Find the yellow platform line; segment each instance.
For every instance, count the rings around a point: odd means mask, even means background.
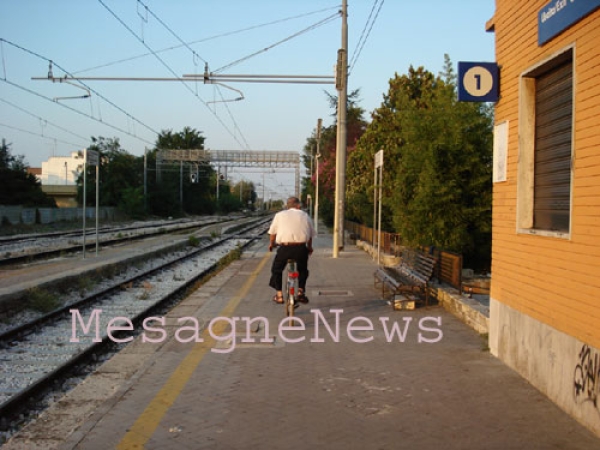
[[[143,449],[146,443],[154,433],[166,413],[176,400],[205,355],[216,343],[206,329],[203,333],[204,342],[197,343],[175,370],[167,381],[130,428],[118,445],[116,449],[123,450]],[[227,304],[223,310],[219,313],[219,317],[231,317],[236,308],[249,291],[263,267],[269,259],[271,253],[266,253],[256,269],[249,277],[239,291]],[[221,320],[213,329],[214,335],[221,335],[225,330],[226,324]]]

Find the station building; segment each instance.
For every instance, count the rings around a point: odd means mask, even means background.
[[[531,0],[524,2],[496,0],[496,10],[485,28],[495,34],[496,61],[500,69],[500,96],[495,109],[492,276],[489,344],[491,352],[519,373],[562,408],[600,436],[600,248],[600,0]]]

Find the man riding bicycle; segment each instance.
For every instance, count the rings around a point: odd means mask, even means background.
[[[309,302],[305,294],[306,282],[309,274],[308,267],[308,257],[313,252],[312,241],[315,233],[312,221],[309,215],[300,209],[302,205],[297,197],[290,197],[287,201],[287,209],[276,214],[268,231],[270,236],[269,251],[272,251],[274,247],[278,247],[272,266],[269,286],[277,291],[272,300],[280,305],[284,302],[282,291],[283,282],[282,275],[288,259],[296,260],[299,274],[298,281],[299,293],[296,301],[305,304]]]

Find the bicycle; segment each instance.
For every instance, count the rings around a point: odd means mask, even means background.
[[[294,315],[294,310],[300,305],[297,301],[299,274],[297,267],[297,262],[292,259],[288,259],[286,268],[287,272],[286,291],[284,301],[283,303],[286,311],[286,316],[290,318],[289,324],[293,326],[293,320],[291,319]]]

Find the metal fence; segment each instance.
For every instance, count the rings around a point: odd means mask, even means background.
[[[345,228],[350,234],[350,238],[355,240],[358,239],[370,243],[375,247],[378,245],[377,236],[378,235],[377,231],[363,225],[352,222],[345,222]],[[384,253],[395,256],[401,256],[402,250],[400,235],[396,233],[381,232],[381,249]]]
[[[426,248],[422,249],[433,255],[436,259],[435,277],[440,281],[448,284],[457,289],[461,290],[462,278],[462,266],[463,262],[462,255],[452,252],[435,248]],[[377,238],[378,232],[369,227],[349,221],[345,222],[345,229],[350,234],[350,238],[354,240],[359,240],[370,243],[374,247],[378,246]],[[381,251],[386,254],[400,257],[404,248],[400,235],[396,233],[381,232]]]

